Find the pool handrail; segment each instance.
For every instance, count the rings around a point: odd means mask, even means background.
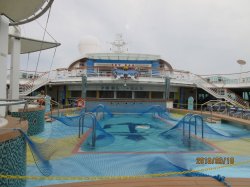
[[[103,109],[102,110],[102,117],[104,117],[104,112],[105,106],[102,104],[98,104],[98,106],[96,108],[96,117],[97,117],[99,112],[98,111],[99,108]]]
[[[51,116],[52,114],[52,108],[53,104],[57,105],[57,114],[59,117],[60,111],[60,103],[59,103],[56,101],[51,99],[50,101],[51,111]]]
[[[189,139],[191,139],[191,121],[194,117],[195,121],[195,135],[197,135],[197,120],[195,119],[200,118],[201,119],[202,125],[202,140],[204,137],[204,124],[203,117],[201,115],[195,114],[193,115],[189,118]]]
[[[185,135],[185,122],[187,121],[185,121],[187,117],[191,117],[190,118],[195,114],[189,113],[188,113],[182,118],[183,128],[183,138]]]
[[[97,124],[96,116],[93,114],[95,113],[90,112],[84,113],[83,113],[80,118],[79,123],[79,139],[82,132],[83,135],[84,121],[86,115],[91,117],[93,125],[92,123],[92,147],[95,147],[96,141],[96,122]]]

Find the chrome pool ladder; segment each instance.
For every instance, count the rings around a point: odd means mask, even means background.
[[[183,138],[185,135],[185,123],[188,123],[189,127],[188,129],[189,135],[188,133],[188,138],[191,139],[191,127],[192,119],[194,119],[195,133],[196,136],[197,134],[197,119],[200,119],[201,121],[201,128],[202,140],[204,137],[204,121],[202,116],[201,115],[188,113],[188,114],[185,115],[182,120],[184,121],[182,121],[183,125]],[[187,119],[188,121],[185,120]]]
[[[85,116],[90,116],[92,120],[92,147],[95,147],[96,143],[96,127],[97,121],[96,117],[93,113],[89,112],[85,113],[83,113],[80,118],[79,123],[79,132],[78,136],[80,139],[80,137],[84,132],[84,122]]]

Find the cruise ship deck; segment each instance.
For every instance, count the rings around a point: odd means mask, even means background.
[[[154,6],[144,6],[143,1],[137,2],[131,1],[125,19],[118,19],[126,4],[115,4],[119,1],[109,1],[117,10],[117,16],[111,15],[105,27],[105,21],[99,21],[106,16],[105,11],[110,11],[107,1],[96,1],[100,4],[105,2],[105,6],[96,6],[95,1],[82,2],[45,0],[12,0],[0,1],[0,186],[27,187],[39,186],[58,187],[70,186],[113,187],[147,187],[152,186],[185,187],[250,187],[250,71],[242,71],[247,63],[246,46],[241,45],[245,39],[239,37],[248,29],[242,29],[238,24],[244,22],[242,11],[232,14],[242,21],[234,25],[234,32],[240,28],[236,38],[229,35],[229,23],[221,37],[215,25],[204,26],[202,17],[194,16],[202,21],[190,24],[185,20],[180,26],[190,26],[190,32],[179,28],[173,34],[179,37],[173,40],[167,37],[179,22],[171,18],[172,11],[165,11],[172,3],[164,7],[163,11],[157,10],[153,15],[143,13],[147,9],[153,10]],[[78,30],[82,34],[95,28],[91,33],[98,33],[104,37],[109,28],[113,31],[124,20],[133,19],[132,8],[142,15],[136,24],[124,24],[129,37],[143,42],[137,52],[130,52],[122,35],[118,33],[108,50],[104,50],[96,37],[87,35],[80,40],[76,39]],[[40,19],[46,22],[44,27],[37,21],[43,33],[42,40],[31,38],[29,32],[36,28],[28,24],[46,13],[48,17]],[[241,54],[243,59],[233,60],[235,73],[215,73],[220,70],[218,62],[227,62]],[[209,34],[204,32],[206,27],[210,32],[214,30],[215,41],[209,50],[199,51],[201,44],[195,44],[188,40],[201,39],[203,47],[208,42]],[[61,44],[48,32],[53,26],[64,44],[57,50]],[[202,64],[206,72],[208,67],[213,70],[211,74],[202,75],[197,67]],[[80,41],[78,45],[80,56],[77,55],[71,45],[76,41]],[[154,30],[165,35],[156,41],[158,34],[148,34]],[[217,24],[218,16],[199,9],[204,15],[215,15],[216,21],[210,21]],[[138,38],[131,37],[131,33],[137,37],[138,26],[144,29]],[[165,17],[171,20],[171,27],[164,22],[158,22]],[[222,42],[222,38],[232,39],[234,48],[226,42]],[[196,33],[197,25],[203,29],[202,38]],[[54,6],[60,12],[54,13],[51,7],[54,2],[59,3]],[[150,19],[146,19],[145,28],[139,23],[149,15]],[[229,45],[224,46],[226,53],[222,53],[219,49],[224,43]],[[154,2],[158,9],[160,1],[147,1],[148,5]],[[119,22],[116,26],[111,17],[116,17]],[[241,66],[240,72],[236,72],[236,63]],[[215,11],[218,4],[214,2],[211,7]],[[218,3],[223,5],[223,18],[227,7],[222,3]],[[229,68],[224,65],[223,72],[229,72]],[[48,24],[51,17],[55,20],[54,24]],[[190,10],[192,13],[197,11],[189,1],[192,6]],[[87,20],[82,15],[91,13]],[[53,49],[45,54],[41,51]],[[209,53],[218,49],[219,53]],[[168,13],[166,17],[158,15]],[[236,39],[241,41],[237,46]],[[58,9],[58,5],[66,7]],[[230,19],[230,26],[234,19]],[[212,68],[212,61],[216,66]],[[214,59],[220,56],[225,58]],[[188,47],[184,45],[187,40]],[[237,5],[243,5],[237,1]],[[82,10],[77,12],[78,7]],[[138,49],[137,45],[131,44]],[[27,26],[27,31],[23,25]]]
[[[150,187],[154,186],[171,187],[184,187],[182,186],[189,187],[224,187],[225,185],[213,179],[205,177],[194,177],[190,178],[184,177],[180,177],[176,178],[175,177],[171,178],[160,178],[140,179],[136,179],[116,180],[98,181],[92,182],[63,184],[57,185],[50,185],[47,187],[101,187],[99,186],[106,187],[138,187]],[[250,181],[250,179],[231,178],[227,178],[226,181],[233,187],[249,187]]]

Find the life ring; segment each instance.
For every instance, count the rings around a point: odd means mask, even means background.
[[[38,105],[45,105],[45,99],[43,98],[41,98],[36,101],[40,104]]]
[[[84,107],[85,105],[85,100],[82,98],[78,98],[77,101],[77,107]]]

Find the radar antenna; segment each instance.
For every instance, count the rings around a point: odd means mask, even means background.
[[[111,50],[112,50],[113,53],[124,53],[129,50],[124,47],[128,44],[123,40],[122,34],[116,34],[115,40],[109,44],[113,45],[112,46]]]

